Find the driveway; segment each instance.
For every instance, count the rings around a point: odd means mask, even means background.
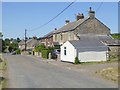
[[[8,79],[6,88],[117,88],[118,85],[113,83],[106,80],[105,80],[95,77],[88,75],[82,71],[77,71],[70,69],[63,68],[59,66],[53,65],[49,63],[47,63],[40,59],[29,56],[17,55],[11,55],[7,54],[9,55],[3,55],[4,57],[7,61],[7,66],[8,64],[7,71],[7,79]]]

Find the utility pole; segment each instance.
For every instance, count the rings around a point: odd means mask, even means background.
[[[27,40],[26,39],[27,37],[26,36],[27,30],[25,28],[25,52],[27,47],[26,42]]]

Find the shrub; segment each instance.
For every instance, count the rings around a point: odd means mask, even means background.
[[[42,55],[42,58],[44,58],[48,59],[49,55],[49,50],[45,49],[47,50],[43,50],[41,51]]]
[[[79,64],[80,62],[78,58],[79,57],[75,57],[74,65],[75,64]]]
[[[30,55],[33,53],[31,52],[27,53]]]
[[[35,47],[35,51],[37,52],[41,52],[44,48],[45,50],[45,46],[43,45],[39,45]]]
[[[21,54],[21,50],[17,49],[15,52],[17,53],[15,54]]]

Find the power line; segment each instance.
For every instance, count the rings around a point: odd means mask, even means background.
[[[54,17],[44,24],[40,26],[33,29],[28,30],[26,31],[31,31],[39,29],[45,26],[51,22],[59,16],[66,10],[74,3],[78,0],[75,0],[72,2],[65,8],[59,13]]]
[[[103,4],[104,0],[103,1],[103,3],[102,1],[96,10],[96,14],[97,13]]]

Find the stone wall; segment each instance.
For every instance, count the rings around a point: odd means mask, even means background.
[[[0,39],[0,52],[2,52],[2,39]]]
[[[97,19],[95,18],[93,19],[89,19],[87,20],[76,29],[77,30],[79,34],[94,34],[97,35],[95,34],[100,35],[106,35],[110,34],[110,32],[109,28],[108,28],[102,23]]]
[[[120,52],[120,46],[109,46],[109,57],[112,58],[110,57],[115,57],[119,56]]]

